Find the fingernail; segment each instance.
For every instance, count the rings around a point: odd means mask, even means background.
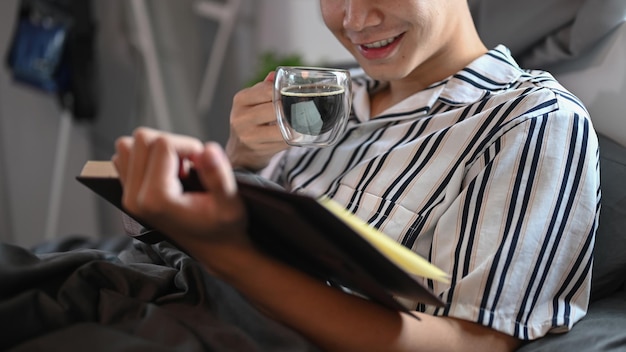
[[[270,71],[264,80],[265,81],[274,81],[276,73],[275,71],[271,71],[271,73]]]

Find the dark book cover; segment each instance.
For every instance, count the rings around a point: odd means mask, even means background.
[[[275,188],[265,186],[260,183],[250,182],[249,178],[238,178],[239,192],[245,203],[248,211],[251,239],[261,250],[278,259],[331,285],[342,287],[392,309],[406,311],[406,307],[398,302],[394,297],[401,297],[409,300],[431,305],[442,306],[443,302],[429,289],[423,286],[420,281],[402,269],[338,217],[312,197],[291,193]],[[106,177],[76,176],[77,180],[122,211],[122,185],[116,177]],[[146,231],[145,235],[135,237],[147,243],[154,243],[168,239],[157,231]],[[186,191],[203,191],[198,179],[192,173],[190,178],[181,181]],[[147,229],[151,226],[140,219],[132,217]]]

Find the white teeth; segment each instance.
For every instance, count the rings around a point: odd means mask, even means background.
[[[369,48],[380,48],[388,45],[393,42],[396,38],[397,37],[393,37],[393,38],[386,39],[379,41],[367,44],[363,44],[364,47]]]

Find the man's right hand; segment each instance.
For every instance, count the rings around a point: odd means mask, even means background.
[[[243,168],[253,171],[257,171],[267,166],[274,155],[288,147],[283,139],[276,121],[276,116],[272,102],[274,74],[272,71],[264,80],[249,88],[243,89],[234,96],[230,119],[230,135],[226,147],[226,152],[234,168]]]

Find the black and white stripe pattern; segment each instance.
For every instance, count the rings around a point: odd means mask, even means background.
[[[592,250],[600,199],[597,141],[587,112],[577,98],[568,92],[546,72],[520,70],[505,47],[499,46],[452,77],[410,97],[375,118],[369,116],[369,92],[385,85],[365,77],[354,79],[354,110],[347,132],[336,146],[323,149],[293,148],[286,152],[273,175],[291,191],[328,195],[399,242],[426,257],[452,275],[452,285],[427,282],[447,303],[443,309],[419,305],[418,309],[437,315],[447,315],[478,322],[523,339],[537,338],[549,331],[568,329],[585,314],[589,296]]]

